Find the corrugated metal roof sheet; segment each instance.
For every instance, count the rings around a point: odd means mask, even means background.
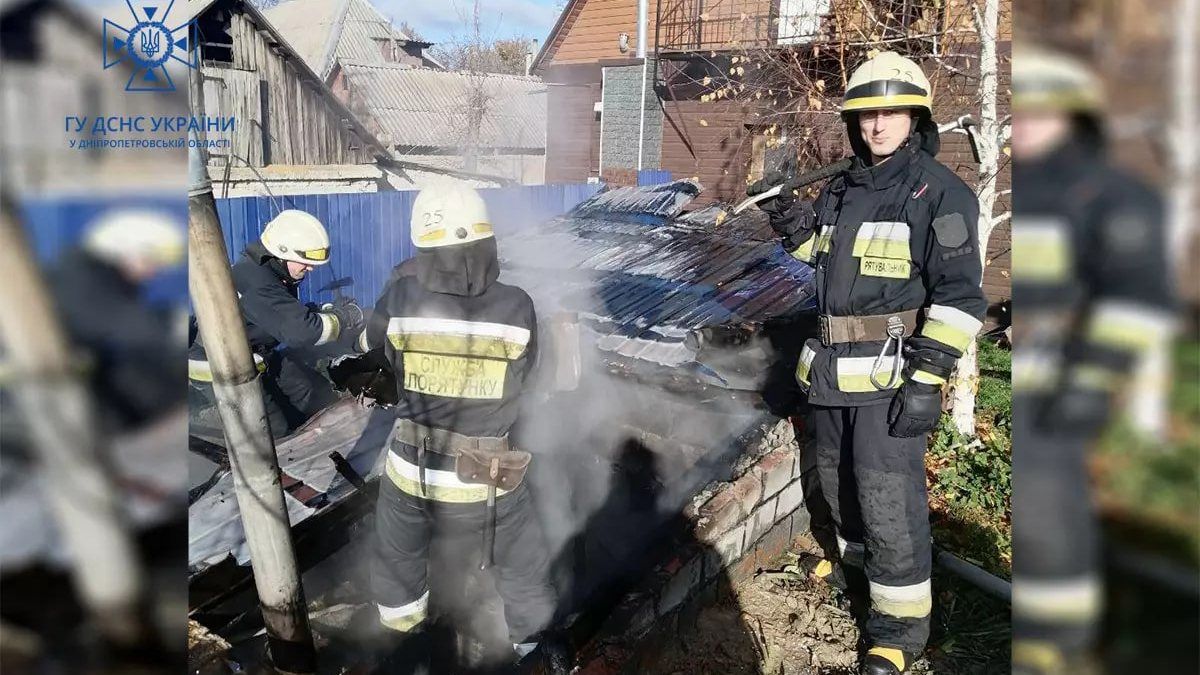
[[[291,0],[265,10],[264,14],[272,24],[284,37],[306,64],[321,77],[326,77],[329,64],[325,62],[326,54],[332,29],[341,18],[342,7],[346,0]]]
[[[323,78],[327,77],[336,61],[384,62],[378,39],[392,39],[403,43],[413,39],[396,27],[367,0],[291,0],[267,10],[265,14],[271,22],[286,38],[309,66]]]
[[[540,78],[493,74],[450,72],[392,64],[376,64],[347,61],[341,63],[350,84],[355,105],[361,104],[380,125],[390,144],[403,154],[411,148],[455,148],[464,144],[469,123],[469,111],[478,105],[477,91],[486,102],[486,110],[479,132],[479,145],[484,148],[514,148],[544,150],[546,146],[546,86]]]
[[[607,191],[581,204],[569,214],[505,238],[501,247],[506,281],[523,287],[533,296],[541,311],[578,312],[586,327],[597,334],[597,346],[602,350],[675,368],[695,361],[696,352],[684,343],[693,330],[731,324],[760,324],[810,311],[815,307],[812,269],[787,256],[761,212],[754,211],[718,224],[713,220],[674,217],[698,189],[691,181],[678,181],[669,185]]]

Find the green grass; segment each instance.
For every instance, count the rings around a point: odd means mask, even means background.
[[[978,412],[993,416],[998,415],[1011,415],[1011,351],[1000,347],[991,341],[980,341],[978,353],[978,363],[981,374],[976,404]]]
[[[1110,528],[1120,539],[1176,558],[1194,565],[1200,565],[1200,341],[1181,341],[1173,351],[1173,386],[1170,398],[1171,416],[1169,435],[1166,442],[1157,442],[1140,435],[1124,423],[1115,425],[1101,441],[1094,459],[1098,490]]]
[[[949,415],[944,415],[932,436],[926,462],[931,477],[930,490],[935,541],[941,546],[1003,578],[1010,575],[1012,554],[1010,508],[1011,492],[1011,352],[989,341],[981,341],[979,347],[980,382],[976,400],[976,436],[964,437],[954,428]]]
[[[1191,425],[1194,432],[1200,424],[1200,340],[1182,340],[1176,346],[1173,353],[1175,380],[1174,378],[1171,400],[1172,412],[1183,421]]]

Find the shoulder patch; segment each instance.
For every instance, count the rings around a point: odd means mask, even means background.
[[[956,248],[967,242],[969,235],[969,230],[963,215],[957,211],[937,218],[932,223],[937,242],[944,248]]]

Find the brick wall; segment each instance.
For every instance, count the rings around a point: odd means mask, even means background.
[[[681,610],[692,600],[724,578],[737,582],[745,579],[792,547],[795,540],[809,531],[810,521],[800,480],[799,450],[791,421],[782,419],[745,450],[741,474],[734,480],[709,486],[684,511],[690,528],[676,552],[663,562],[635,589],[626,595],[579,654],[579,673],[637,672],[628,661],[639,639],[647,635],[653,628],[676,620]]]

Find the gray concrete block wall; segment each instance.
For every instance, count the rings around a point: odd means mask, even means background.
[[[651,59],[646,67],[644,109],[644,121],[638,113],[643,103],[643,65],[606,67],[604,76],[601,163],[603,168],[637,169],[639,128],[642,134],[642,169],[659,169],[662,146],[663,117],[654,87],[656,65]]]

